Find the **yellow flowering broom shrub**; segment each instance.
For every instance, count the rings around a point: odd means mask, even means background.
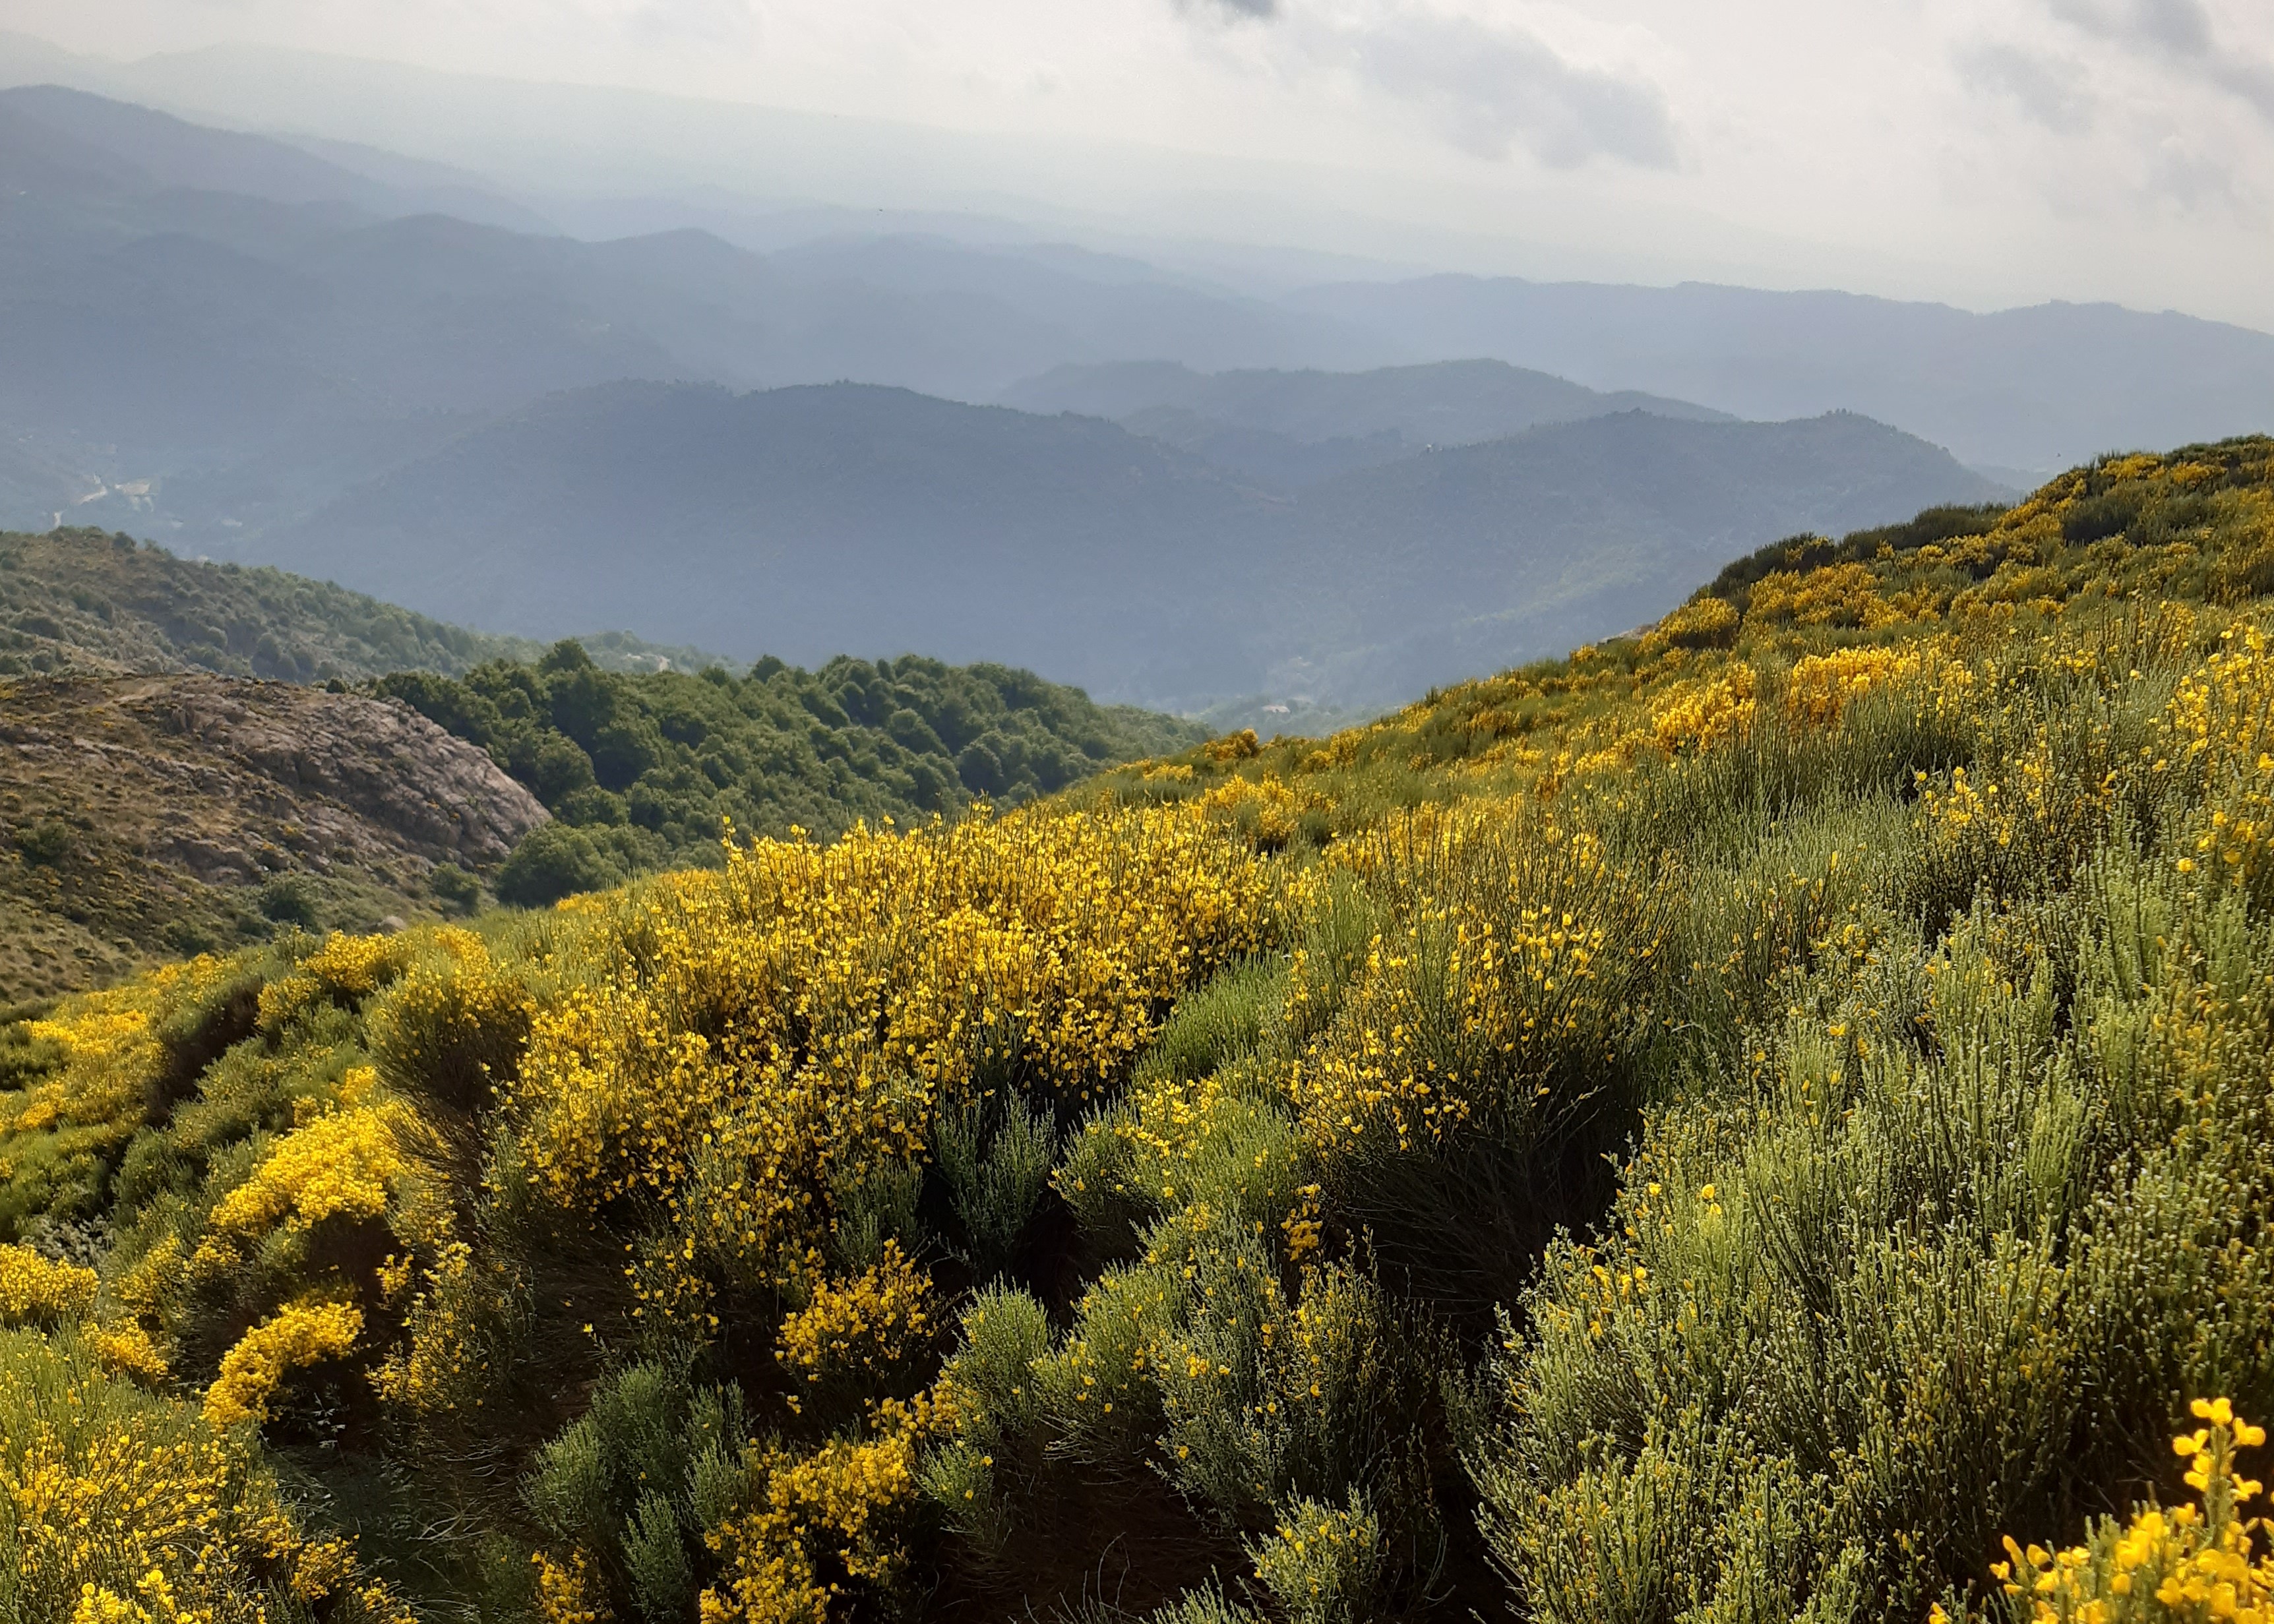
[[[48,1259],[19,1244],[0,1244],[0,1322],[14,1325],[41,1324],[72,1325],[91,1319],[101,1280],[94,1270]]]
[[[0,1254],[7,1372],[3,1612],[74,1624],[396,1617],[341,1543],[302,1531],[258,1465],[270,1447],[438,1612],[576,1624],[1069,1614],[1216,1624],[1482,1614],[1658,1624],[1927,1617],[2249,1616],[2267,1560],[2233,1455],[2274,1396],[2274,1108],[2263,1063],[2274,1009],[2263,605],[2274,577],[2274,441],[2250,440],[2081,467],[2011,509],[1947,508],[1843,538],[1794,538],[1741,560],[1651,631],[1457,687],[1324,742],[1230,737],[1005,816],[730,846],[719,863],[529,914],[272,944],[167,968],[41,1012],[1,1052]],[[2174,1395],[2226,1393],[2184,1437],[2193,1505],[2172,1500]],[[1993,1583],[2003,1534],[2061,1530],[2067,1551],[2018,1545]]]
[[[222,1357],[216,1377],[205,1393],[204,1410],[207,1418],[217,1427],[267,1418],[269,1400],[290,1371],[349,1355],[363,1328],[363,1316],[353,1305],[307,1302],[289,1305],[268,1320],[252,1328]]]
[[[2167,1510],[2151,1504],[2135,1511],[2128,1521],[2100,1517],[2079,1545],[2054,1551],[2005,1538],[2006,1560],[1991,1567],[2013,1617],[2036,1624],[2154,1624],[2218,1620],[2260,1624],[2274,1616],[2274,1551],[2267,1547],[2268,1522],[2246,1508],[2263,1493],[2263,1484],[2241,1475],[2235,1452],[2264,1445],[2266,1430],[2236,1417],[2229,1400],[2195,1400],[2191,1412],[2203,1425],[2172,1439],[2172,1450],[2190,1463],[2184,1481],[2196,1498]],[[1939,1603],[1931,1612],[1931,1624],[1950,1624],[1951,1614]]]
[[[242,1443],[209,1427],[190,1406],[149,1395],[102,1375],[79,1341],[0,1332],[0,1613],[27,1624],[84,1624],[90,1619],[145,1624],[252,1624],[322,1606],[325,1617],[372,1624],[409,1624],[412,1615],[394,1594],[363,1571],[346,1541],[310,1534]]]

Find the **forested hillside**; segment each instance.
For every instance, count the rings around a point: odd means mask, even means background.
[[[716,863],[721,832],[729,825],[743,835],[833,837],[860,821],[913,823],[960,815],[977,799],[1006,809],[1131,758],[1178,750],[1206,734],[1200,726],[1128,707],[1098,707],[1080,693],[997,665],[953,668],[914,655],[871,663],[841,657],[812,673],[766,658],[739,680],[724,669],[634,676],[600,672],[576,643],[561,644],[534,664],[487,663],[456,680],[425,673],[390,674],[373,686],[486,751],[542,800],[556,818],[499,876],[501,896],[533,904],[669,866]]]
[[[0,1051],[0,1476],[18,1512],[0,1600],[36,1624],[169,1618],[781,1624],[905,1617],[1257,1624],[1507,1616],[1564,1624],[2250,1617],[2274,1597],[2254,1478],[2274,1402],[2274,1176],[2264,1036],[2274,1018],[2274,440],[2101,460],[2003,512],[1945,510],[1838,540],[1803,536],[1750,554],[1644,633],[1447,690],[1368,727],[1302,743],[1224,736],[990,818],[739,845],[721,867],[395,936],[303,936],[174,966],[16,1026]],[[559,658],[544,688],[606,688]]]
[[[41,536],[0,535],[0,1005],[110,981],[147,958],[312,930],[455,915],[496,894],[534,904],[674,866],[717,863],[721,833],[834,836],[855,822],[957,817],[982,797],[1006,808],[1122,762],[1186,747],[1206,730],[1161,714],[1094,705],[1081,694],[1001,666],[840,658],[811,673],[769,658],[742,677],[703,653],[615,634],[553,648],[438,622],[334,586],[273,570],[192,562],[122,536],[68,530]],[[465,838],[450,819],[463,812],[488,832]]]
[[[536,658],[545,644],[442,623],[365,595],[279,570],[189,561],[128,535],[67,528],[38,535],[0,532],[0,680],[11,675],[194,671],[294,681],[355,680],[414,668],[456,674],[484,660]],[[697,668],[718,658],[691,648],[651,645],[627,633],[607,632],[584,640],[593,661],[612,669]]]

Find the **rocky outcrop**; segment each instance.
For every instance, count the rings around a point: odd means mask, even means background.
[[[521,836],[548,817],[543,807],[486,755],[398,703],[309,687],[196,674],[0,682],[0,1004],[97,982],[150,955],[230,944],[285,924],[375,929],[386,920],[431,916],[451,901],[431,894],[429,876],[444,861],[476,872],[501,862]]]
[[[475,868],[501,860],[519,838],[550,816],[531,793],[504,773],[483,750],[446,732],[401,702],[274,683],[185,677],[160,680],[153,691],[126,700],[127,707],[173,737],[195,741],[215,755],[267,778],[290,798],[326,800],[400,835],[412,845]],[[122,689],[153,681],[114,684]]]

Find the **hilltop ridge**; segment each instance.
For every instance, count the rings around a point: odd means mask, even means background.
[[[537,658],[547,646],[532,640],[466,629],[331,584],[271,568],[187,560],[123,533],[75,527],[35,535],[0,531],[0,674],[126,673],[187,671],[291,681],[359,680],[411,668],[456,673],[485,660]],[[627,632],[586,635],[583,643],[597,664],[621,670],[698,669],[720,659],[695,648],[650,644]]]

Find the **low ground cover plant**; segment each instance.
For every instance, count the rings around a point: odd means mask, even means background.
[[[2274,556],[2274,444],[2255,440],[2081,469],[2011,511],[1946,511],[1863,538],[1792,540],[1738,565],[1647,634],[1462,688],[1328,741],[1211,741],[1004,815],[721,846],[714,866],[389,936],[297,936],[173,966],[19,1021],[0,1054],[0,1527],[21,1617],[742,1620],[1029,1616],[1213,1624],[1467,1616],[1645,1621],[2246,1618],[2263,1609],[2267,1558],[2248,1463],[2274,1399],[2267,1033],[2274,1021],[2274,671],[2259,559]]]

